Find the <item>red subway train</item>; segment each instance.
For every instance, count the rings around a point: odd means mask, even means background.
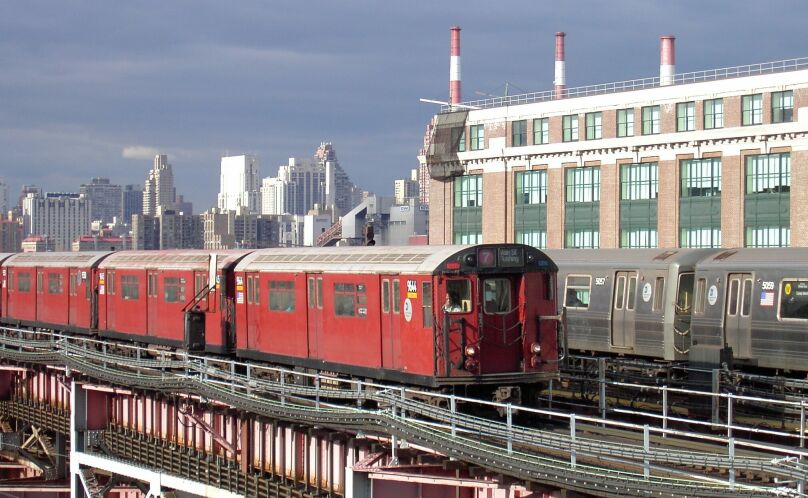
[[[542,252],[529,246],[514,244],[488,244],[473,246],[350,247],[215,251],[143,251],[0,254],[3,287],[0,296],[0,322],[9,325],[41,328],[224,355],[250,360],[432,387],[487,384],[493,386],[536,383],[554,378],[558,372],[556,305],[556,264]]]

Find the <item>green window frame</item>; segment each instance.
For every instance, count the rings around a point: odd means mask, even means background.
[[[762,105],[763,101],[762,94],[742,95],[742,125],[745,126],[762,124]]]
[[[723,109],[723,98],[717,98],[715,99],[709,99],[704,101],[704,129],[714,129],[723,128],[724,124],[723,120],[724,116]]]
[[[634,163],[621,165],[621,200],[639,200],[656,199],[658,195],[658,165],[654,162],[646,163]]]
[[[586,140],[602,139],[602,112],[591,112],[585,114],[586,132]]]
[[[516,172],[515,181],[515,240],[519,243],[530,245],[541,249],[546,248],[547,242],[546,226],[547,180],[547,170],[542,170]]]
[[[744,203],[745,247],[785,247],[790,245],[790,192],[791,180],[790,153],[777,153],[745,156],[745,198]]]
[[[578,141],[579,137],[579,132],[578,117],[577,113],[572,115],[566,115],[562,117],[562,138],[563,142],[567,142]]]
[[[527,120],[519,120],[511,122],[511,146],[516,147],[524,146],[528,145],[527,140]]]
[[[537,118],[533,120],[533,141],[534,145],[546,144],[549,143],[549,118]]]
[[[788,91],[772,92],[772,111],[771,119],[772,123],[778,123],[791,122],[793,119],[793,91],[789,90]]]
[[[600,167],[593,167],[566,168],[566,202],[599,202],[600,198]]]
[[[454,182],[455,186],[454,207],[478,207],[482,206],[482,175],[467,175],[466,176],[456,177]]]
[[[648,106],[642,107],[641,114],[642,112],[642,134],[645,135],[660,134],[660,105],[655,105],[653,106]]]
[[[470,127],[471,145],[471,150],[483,150],[485,147],[485,129],[483,123],[478,125],[473,125]]]
[[[599,212],[600,190],[600,167],[594,166],[586,167],[566,168],[565,176],[565,248],[599,248]]]
[[[628,108],[626,109],[621,109],[617,110],[617,137],[627,137],[634,136],[634,122],[635,112],[634,108]]]
[[[451,129],[451,138],[453,149],[457,152],[466,152],[466,133],[465,127],[455,127]]]
[[[721,192],[721,158],[703,158],[705,159],[683,160],[680,166],[680,176],[681,180],[680,197],[709,197],[720,196]]]
[[[752,155],[746,156],[746,194],[765,194],[790,192],[791,175],[790,164],[790,153],[781,153],[779,154],[770,154]]]
[[[695,131],[695,102],[690,102],[685,102],[677,103],[676,111],[677,113],[677,132],[690,131]]]
[[[547,170],[535,170],[529,171],[517,172],[515,181],[516,185],[516,205],[546,204],[547,200]]]
[[[483,179],[481,175],[467,175],[454,178],[453,238],[455,244],[475,244],[482,242],[482,195]]]
[[[685,248],[708,248],[721,247],[721,158],[703,158],[704,159],[681,160],[680,165],[679,236],[679,246]]]
[[[658,242],[657,217],[658,178],[658,164],[654,162],[624,164],[620,165],[620,248],[650,248],[657,247]]]

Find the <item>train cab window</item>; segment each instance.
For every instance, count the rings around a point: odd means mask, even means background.
[[[22,272],[17,274],[17,290],[20,292],[31,292],[31,277],[30,273],[26,272]]]
[[[432,286],[431,282],[422,282],[422,305],[423,327],[433,327],[432,304]]]
[[[185,290],[184,281],[176,277],[166,277],[164,280],[164,301],[170,303],[185,302],[185,295],[184,297]]]
[[[803,281],[793,279],[789,280],[782,280],[780,288],[780,319],[799,319],[803,320],[808,319],[808,281]]]
[[[588,309],[590,300],[591,280],[591,276],[577,276],[569,275],[566,280],[565,301],[565,307],[569,308]]]
[[[484,313],[489,314],[506,313],[510,311],[512,307],[511,300],[511,285],[508,279],[501,278],[497,279],[486,279],[483,284],[484,294]]]
[[[123,275],[121,279],[121,295],[123,300],[139,300],[139,278],[135,275]]]
[[[272,311],[287,312],[295,312],[295,290],[294,281],[269,281],[269,308]]]
[[[695,300],[695,304],[694,313],[703,314],[705,309],[706,291],[706,279],[700,278],[697,282],[696,287]]]
[[[628,279],[627,300],[626,305],[626,309],[633,310],[635,306],[637,277],[633,275]]]
[[[656,312],[662,310],[663,306],[663,300],[665,288],[665,277],[656,277],[655,282],[655,286],[653,299],[652,310]]]
[[[471,296],[471,284],[469,280],[463,279],[458,279],[454,280],[448,280],[446,284],[448,302],[444,306],[444,310],[451,313],[463,313],[471,311],[472,307]]]
[[[63,275],[59,273],[48,273],[48,294],[58,294],[63,292]]]
[[[679,277],[676,308],[675,312],[678,314],[688,315],[692,312],[693,299],[694,273],[687,272],[689,273],[681,273]]]

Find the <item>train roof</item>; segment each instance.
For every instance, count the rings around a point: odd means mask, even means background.
[[[16,254],[17,253],[0,253],[0,263],[1,263],[10,257]]]
[[[87,252],[29,252],[17,253],[7,259],[2,265],[6,267],[73,267],[82,268],[93,267],[111,252],[91,251]]]
[[[434,274],[445,262],[458,260],[461,254],[466,254],[481,246],[461,245],[413,245],[411,246],[357,246],[314,248],[281,248],[258,250],[244,258],[237,266],[236,271],[265,271],[341,272],[366,273],[421,274]],[[520,246],[541,255],[542,267],[536,269],[556,271],[556,266],[538,250],[524,246]],[[495,244],[490,247],[518,247],[513,244]]]
[[[253,250],[164,250],[162,251],[120,251],[113,253],[99,265],[99,269],[148,269],[189,270],[203,271],[208,269],[211,254],[217,255],[217,268],[221,269],[234,263]]]
[[[808,268],[808,247],[794,247],[784,248],[740,248],[719,250],[713,255],[702,260],[698,267],[706,269],[713,268],[728,268],[735,267],[745,270],[751,270],[763,268],[795,268],[804,269]]]
[[[654,248],[652,249],[565,249],[545,250],[546,254],[562,267],[566,264],[578,264],[591,267],[604,267],[612,269],[667,266],[673,264],[681,266],[692,266],[710,255],[721,251],[717,249]]]

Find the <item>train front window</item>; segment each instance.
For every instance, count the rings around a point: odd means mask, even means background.
[[[464,279],[452,280],[447,281],[446,288],[447,294],[443,309],[448,312],[459,313],[463,313],[471,311],[472,307],[471,298],[471,281]]]
[[[508,279],[500,278],[498,279],[488,279],[483,282],[484,294],[484,310],[486,314],[508,313],[512,308],[511,301],[510,282]]]
[[[785,319],[808,319],[808,281],[791,279],[789,280],[782,280],[780,288],[780,318]],[[760,300],[766,299],[768,293],[764,291]]]
[[[590,294],[591,276],[575,276],[571,275],[566,277],[565,306],[568,308],[580,308],[585,309],[589,307]]]
[[[693,303],[694,273],[680,273],[679,278],[677,297],[676,314],[690,315],[691,309]]]

